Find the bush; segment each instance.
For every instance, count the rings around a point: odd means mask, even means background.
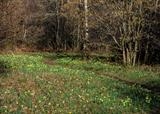
[[[0,61],[0,74],[5,74],[11,72],[11,68],[10,64],[6,61]]]

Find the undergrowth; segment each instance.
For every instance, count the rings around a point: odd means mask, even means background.
[[[13,113],[24,113],[41,114],[59,113],[78,114],[76,113],[85,114],[83,113],[92,114],[127,114],[136,113],[142,114],[153,113],[157,114],[160,110],[160,97],[159,93],[152,93],[151,89],[143,88],[142,86],[134,84],[130,85],[123,82],[107,76],[102,74],[109,73],[117,76],[120,78],[130,80],[144,84],[150,85],[153,88],[158,88],[160,84],[160,73],[157,71],[150,70],[150,68],[146,69],[139,67],[124,67],[117,64],[105,63],[95,60],[83,60],[80,58],[74,58],[65,56],[60,58],[56,54],[42,53],[35,53],[33,54],[5,55],[0,55],[0,60],[1,68],[10,70],[3,70],[6,72],[0,73],[0,82],[0,113],[4,114]]]

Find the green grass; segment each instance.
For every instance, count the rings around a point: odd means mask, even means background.
[[[0,74],[0,113],[5,114],[19,114],[23,113],[30,114],[49,114],[54,113],[75,114],[85,114],[83,113],[92,114],[130,114],[134,113],[137,114],[158,113],[160,108],[160,97],[159,93],[152,91],[156,90],[153,88],[159,88],[160,82],[160,72],[154,68],[146,67],[148,68],[140,67],[124,67],[117,64],[105,63],[95,60],[83,60],[80,58],[74,58],[70,56],[62,56],[54,54],[46,53],[35,53],[31,54],[0,55]],[[126,80],[136,82],[141,85],[133,84],[127,84]],[[124,80],[121,81],[111,77],[106,74],[112,75]],[[144,88],[141,84],[151,87],[150,89]]]

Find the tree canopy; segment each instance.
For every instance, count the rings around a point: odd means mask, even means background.
[[[46,0],[0,0],[0,7],[1,11],[0,15],[0,47],[1,51],[7,50],[18,51],[39,51],[37,50],[46,51],[84,51],[88,53],[92,52],[97,53],[105,53],[109,54],[114,55],[116,60],[121,59],[125,65],[126,64],[134,65],[138,63],[145,63],[149,64],[154,63],[160,63],[160,29],[159,25],[160,9],[160,5],[159,0],[145,1],[147,0],[120,0],[122,1],[114,0]]]

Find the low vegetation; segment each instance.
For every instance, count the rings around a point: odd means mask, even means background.
[[[134,113],[139,114],[147,114],[152,113],[158,114],[160,111],[160,73],[158,67],[140,66],[142,67],[125,67],[121,65],[111,63],[103,62],[100,60],[95,59],[85,60],[79,57],[76,58],[69,56],[61,54],[59,55],[47,53],[31,53],[27,54],[16,54],[0,55],[0,83],[0,113],[5,114],[12,113],[19,114],[23,113],[30,114],[28,113],[37,114],[41,113],[46,114],[54,113],[83,114],[85,113],[90,114],[130,114]]]

